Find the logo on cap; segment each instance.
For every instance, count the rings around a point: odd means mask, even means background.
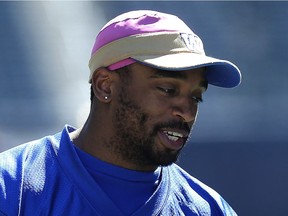
[[[201,39],[196,35],[194,34],[180,33],[180,35],[185,44],[189,50],[190,50],[194,53],[202,54],[204,53],[203,46]]]

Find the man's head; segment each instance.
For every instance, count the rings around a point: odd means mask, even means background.
[[[175,16],[152,11],[134,11],[118,16],[103,27],[97,37],[89,64],[91,71],[89,81],[92,85],[91,91],[97,96],[97,106],[105,108],[105,116],[98,116],[97,121],[109,122],[109,127],[105,137],[105,147],[125,163],[139,168],[143,167],[150,168],[160,165],[168,165],[176,161],[181,150],[189,137],[191,129],[196,119],[198,111],[198,105],[202,100],[202,94],[206,91],[208,83],[228,88],[237,86],[241,80],[240,72],[237,67],[228,61],[207,57],[204,51],[202,41],[187,27],[185,23]],[[97,115],[95,111],[92,104],[91,112]]]
[[[118,156],[123,160],[133,164],[138,167],[154,167],[160,165],[168,165],[176,161],[181,150],[189,138],[191,128],[196,120],[199,104],[202,100],[202,95],[206,90],[208,85],[205,75],[205,68],[200,68],[181,71],[177,72],[157,69],[138,63],[137,62],[113,72],[104,68],[99,69],[92,78],[92,89],[100,102],[93,107],[106,107],[105,119],[111,122],[110,133],[105,145],[113,154]],[[107,94],[108,100],[104,99]]]
[[[99,32],[92,50],[91,58],[89,62],[90,72],[90,76],[89,80],[91,83],[91,78],[96,69],[103,67],[108,67],[111,71],[133,63],[138,62],[156,68],[166,70],[179,71],[202,67],[206,67],[206,71],[205,76],[210,84],[222,87],[230,88],[238,85],[241,80],[241,75],[239,69],[235,65],[228,61],[206,56],[202,41],[183,21],[176,16],[155,11],[142,10],[125,13],[116,17],[106,24]]]

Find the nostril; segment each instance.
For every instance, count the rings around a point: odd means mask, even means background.
[[[174,108],[173,111],[173,115],[176,116],[184,122],[190,122],[194,121],[196,114],[197,111],[195,111],[188,109],[190,110],[183,108]]]

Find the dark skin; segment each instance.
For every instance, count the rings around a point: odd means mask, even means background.
[[[94,95],[89,116],[83,127],[70,134],[72,140],[74,144],[84,151],[102,160],[124,168],[141,171],[153,171],[160,165],[168,165],[176,161],[181,150],[184,146],[188,138],[189,133],[197,117],[199,103],[202,99],[202,94],[207,90],[207,82],[204,75],[205,69],[201,68],[184,71],[164,71],[155,69],[138,63],[135,63],[129,66],[129,80],[122,77],[114,71],[110,71],[105,68],[98,69],[94,74],[92,80],[92,88]]]

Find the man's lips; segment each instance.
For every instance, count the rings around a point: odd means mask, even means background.
[[[186,131],[174,129],[162,129],[158,131],[158,135],[162,144],[167,148],[173,150],[178,150],[182,148],[186,141],[189,134]]]

